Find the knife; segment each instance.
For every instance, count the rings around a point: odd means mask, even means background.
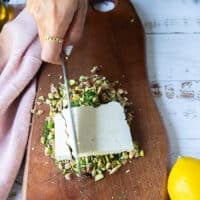
[[[71,53],[73,47],[72,46],[68,46],[65,52],[64,49],[61,54],[62,67],[63,75],[65,90],[65,99],[67,103],[68,107],[69,120],[70,118],[69,124],[71,125],[72,137],[72,144],[74,148],[71,152],[71,156],[73,150],[73,157],[75,158],[78,172],[80,178],[81,176],[81,172],[80,165],[78,157],[78,147],[77,136],[76,132],[74,119],[71,106],[70,100],[69,89],[67,73],[67,67],[66,56],[69,57]]]

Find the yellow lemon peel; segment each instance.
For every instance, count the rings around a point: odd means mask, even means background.
[[[199,187],[200,183],[200,160],[195,158],[189,157],[179,157],[172,168],[169,175],[168,182],[168,192],[171,200],[185,200],[183,199],[192,200],[200,200],[200,191]]]

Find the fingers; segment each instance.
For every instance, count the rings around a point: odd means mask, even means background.
[[[47,62],[56,64],[60,64],[60,56],[64,43],[60,42],[55,39],[61,39],[60,40],[67,38],[67,44],[73,44],[79,40],[81,36],[83,30],[87,9],[88,0],[74,0],[62,1],[64,2],[53,0],[49,1],[41,0],[40,1],[28,0],[27,3],[27,7],[29,11],[34,17],[36,21],[38,28],[38,32],[41,43],[42,49],[41,56],[42,60]]]
[[[38,27],[39,38],[40,38],[42,49],[41,56],[42,60],[51,63],[55,64],[59,64],[61,63],[60,56],[62,49],[63,44],[64,43],[60,42],[64,37],[69,27],[72,22],[74,14],[76,11],[78,6],[74,3],[76,1],[72,0],[74,1],[66,1],[64,5],[60,3],[57,1],[51,1],[48,3],[40,2],[40,13],[35,13],[35,17]],[[59,41],[55,39],[60,39],[60,41]]]
[[[63,45],[70,45],[74,44],[80,40],[83,30],[86,17],[88,5],[88,0],[81,0],[79,4],[79,6],[75,16],[74,17],[71,25],[66,35],[65,36],[65,44]]]
[[[39,31],[40,39],[41,37],[42,50],[41,57],[44,61],[56,64],[60,64],[60,56],[62,49],[63,43],[59,42],[55,40],[47,40],[46,37],[57,38],[63,39],[72,21],[74,13],[72,13],[69,10],[62,21],[58,21],[61,19],[56,20],[57,17],[53,16],[52,21],[46,20],[43,24],[43,28],[41,25],[41,30]]]

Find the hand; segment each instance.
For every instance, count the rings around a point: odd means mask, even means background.
[[[39,37],[41,42],[42,50],[41,57],[44,61],[56,64],[60,64],[60,56],[62,48],[68,45],[76,43],[80,39],[83,29],[87,11],[88,4],[88,0],[27,0],[27,8],[29,12],[33,15],[36,21],[38,28]],[[63,43],[45,39],[49,36],[50,37],[55,37],[59,38],[64,39]]]

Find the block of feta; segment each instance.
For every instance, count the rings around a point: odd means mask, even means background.
[[[86,106],[76,107],[72,108],[72,112],[74,117],[76,131],[78,143],[78,156],[80,157],[84,156],[99,155],[119,153],[125,151],[130,151],[134,149],[133,145],[130,128],[127,122],[123,107],[117,102],[111,102],[107,104],[103,104],[99,107],[95,108],[91,106]],[[61,114],[56,114],[54,119],[55,121],[55,156],[57,160],[66,159],[71,159],[69,147],[70,146],[73,152],[74,148],[71,141],[71,128],[69,123],[69,119],[68,110],[64,109]]]

